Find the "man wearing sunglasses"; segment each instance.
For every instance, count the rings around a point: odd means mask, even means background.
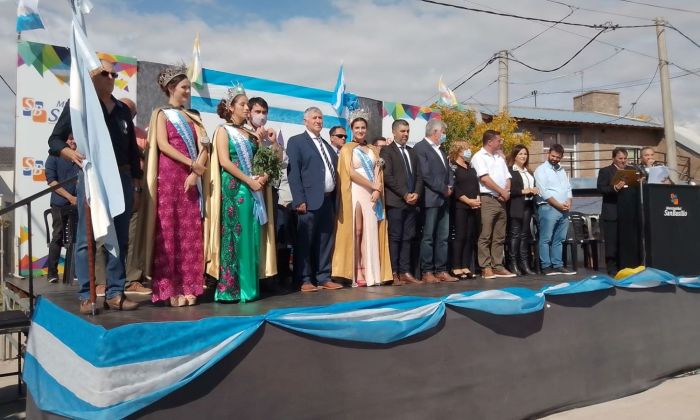
[[[125,276],[125,260],[127,253],[129,223],[132,208],[138,208],[141,186],[142,170],[140,166],[140,154],[137,146],[135,132],[130,110],[125,104],[117,100],[112,94],[118,74],[114,71],[114,64],[101,59],[101,67],[91,72],[92,81],[99,99],[121,178],[125,207],[125,211],[113,219],[119,246],[119,256],[115,257],[101,248],[97,250],[104,253],[106,263],[105,272],[106,279],[105,306],[117,310],[132,310],[137,308],[138,304],[126,298],[124,294]],[[79,177],[77,189],[78,221],[76,240],[76,274],[79,282],[80,312],[84,314],[90,314],[87,243],[85,216],[85,191],[82,172]],[[67,143],[68,136],[72,133],[69,100],[67,102],[48,141],[50,154],[73,162],[82,167],[82,163],[85,158],[78,150],[72,150]]]
[[[339,154],[342,147],[346,142],[347,136],[345,128],[341,126],[334,126],[329,130],[330,138],[330,142],[334,150]]]

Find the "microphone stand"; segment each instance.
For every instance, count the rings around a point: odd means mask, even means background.
[[[647,254],[646,249],[646,228],[644,206],[644,185],[646,182],[646,170],[642,167],[635,167],[639,174],[638,178],[639,184],[639,209],[640,213],[641,235],[641,265],[646,267]]]

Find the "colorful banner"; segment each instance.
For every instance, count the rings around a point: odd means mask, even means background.
[[[411,129],[408,144],[412,146],[424,138],[426,122],[432,118],[441,118],[439,111],[430,107],[413,105],[396,102],[388,102],[383,102],[382,119],[382,135],[388,138],[392,137],[391,125],[395,120],[402,119],[408,122]]]
[[[48,139],[69,96],[70,53],[67,48],[32,42],[22,41],[18,43],[17,74],[16,138],[15,155],[15,202],[48,188],[45,175],[45,163],[48,156]],[[50,233],[45,230],[44,211],[50,207],[50,194],[32,202],[33,259],[31,266],[35,275],[46,275],[46,263],[48,251],[47,239]],[[136,80],[137,62],[135,58],[103,53],[98,53],[98,57],[115,63],[115,70],[120,76],[115,82],[114,97],[119,98],[129,98],[136,101]],[[27,243],[28,236],[26,211],[18,210],[15,218],[16,240],[15,246],[19,246],[20,258],[19,275],[27,275],[29,265]],[[52,222],[49,216],[49,227]]]

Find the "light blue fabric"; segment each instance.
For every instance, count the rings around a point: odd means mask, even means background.
[[[545,302],[544,295],[540,292],[524,288],[505,288],[497,290],[473,291],[450,295],[445,299],[445,303],[449,305],[467,309],[472,309],[499,315],[514,315],[525,314],[540,311],[543,307]]]
[[[538,207],[539,232],[538,251],[539,249],[541,269],[552,268],[561,268],[563,265],[562,253],[563,249],[563,242],[566,238],[569,223],[568,218],[568,212],[561,212],[548,204],[543,204]]]
[[[613,279],[604,275],[595,275],[574,283],[561,283],[556,285],[543,287],[541,292],[547,295],[561,295],[583,293],[613,288],[616,285]]]
[[[559,203],[564,203],[570,198],[572,198],[572,192],[571,185],[565,170],[560,166],[556,171],[549,162],[545,162],[536,169],[534,174],[535,182],[540,192],[539,197],[545,201],[550,198],[555,198]]]

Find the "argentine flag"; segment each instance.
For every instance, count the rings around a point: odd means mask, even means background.
[[[345,107],[344,99],[345,89],[345,80],[344,76],[343,65],[341,64],[337,80],[334,91],[334,99],[333,108],[335,109],[338,116],[341,117],[343,116],[343,111]]]
[[[38,12],[38,0],[19,0],[17,12],[16,31],[18,32],[45,28]]]

